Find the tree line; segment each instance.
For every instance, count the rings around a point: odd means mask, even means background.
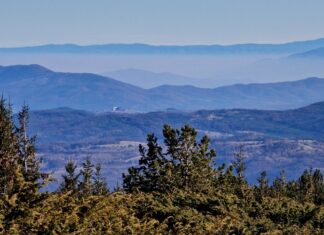
[[[35,137],[27,136],[28,118],[28,107],[24,105],[15,122],[11,106],[2,98],[0,102],[0,233],[5,234],[324,234],[324,180],[320,169],[306,169],[297,180],[287,180],[283,171],[271,183],[265,171],[260,174],[255,185],[249,184],[245,177],[245,157],[243,147],[234,154],[234,160],[228,165],[216,165],[216,151],[211,149],[208,137],[204,136],[199,140],[195,129],[186,124],[178,130],[166,124],[163,128],[163,143],[159,142],[154,134],[147,134],[147,144],[139,146],[140,159],[138,165],[131,167],[123,175],[123,185],[111,191],[101,173],[101,165],[92,163],[88,156],[79,168],[73,160],[66,163],[60,186],[53,193],[42,190],[52,179],[52,175],[40,170],[41,159],[36,156]]]

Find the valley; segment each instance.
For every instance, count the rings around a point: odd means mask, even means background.
[[[217,150],[217,161],[219,165],[223,163],[229,164],[233,159],[233,154],[242,146],[246,155],[247,167],[247,179],[253,183],[262,170],[267,170],[271,178],[277,176],[281,170],[285,170],[288,178],[294,178],[302,172],[305,168],[310,167],[324,168],[323,158],[324,154],[324,103],[317,103],[300,109],[281,111],[270,111],[237,109],[188,112],[170,111],[143,113],[95,113],[67,108],[63,108],[44,111],[32,111],[30,119],[30,133],[37,135],[37,148],[44,161],[44,169],[51,171],[59,178],[63,171],[63,166],[67,161],[72,159],[80,163],[84,160],[86,156],[91,156],[94,162],[100,162],[103,166],[104,174],[111,186],[121,182],[121,175],[129,167],[137,164],[139,158],[138,145],[146,142],[146,135],[153,132],[162,141],[161,127],[166,123],[178,128],[187,123],[196,128],[200,137],[206,134],[210,137],[212,146]]]

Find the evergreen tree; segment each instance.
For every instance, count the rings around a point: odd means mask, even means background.
[[[269,184],[269,180],[268,180],[266,171],[262,171],[260,174],[260,175],[257,180],[258,180],[259,185],[257,195],[258,200],[262,200],[263,197],[268,196]]]
[[[125,173],[123,173],[123,187],[125,191],[130,193],[136,191],[140,190],[141,191],[145,191],[146,188],[144,183],[145,181],[144,177],[141,172],[140,167],[129,167],[128,170],[127,174]]]
[[[234,152],[234,161],[232,161],[232,165],[233,165],[236,171],[238,177],[240,181],[244,181],[245,177],[245,173],[246,167],[245,161],[246,157],[244,152],[243,147],[244,146],[240,145],[238,151]]]
[[[280,173],[280,181],[283,188],[284,189],[286,185],[286,183],[287,183],[285,170],[281,170]]]
[[[324,204],[324,185],[323,176],[320,170],[318,169],[316,169],[313,174],[312,178],[314,187],[314,203],[319,204]]]
[[[297,191],[299,191],[298,196],[299,194],[299,200],[304,201],[313,201],[315,192],[315,186],[313,180],[313,169],[311,168],[309,169],[304,171],[300,178],[299,178],[297,182],[299,190]]]
[[[215,164],[215,159],[216,153],[213,149],[209,150],[209,140],[207,136],[204,136],[197,144],[196,137],[197,139],[197,134],[196,130],[188,125],[186,125],[179,130],[175,129],[168,125],[165,125],[163,130],[164,140],[167,150],[166,154],[167,154],[172,163],[172,180],[176,188],[183,189],[186,191],[205,191],[211,189],[213,184],[215,175],[216,173],[214,168],[211,166]]]
[[[26,105],[24,105],[18,115],[19,125],[17,132],[19,144],[19,148],[20,162],[22,165],[24,172],[24,176],[26,181],[31,183],[33,186],[35,191],[39,190],[42,186],[46,184],[49,179],[50,181],[49,174],[43,173],[40,172],[40,167],[41,159],[36,157],[36,151],[35,146],[36,136],[28,137],[27,133],[27,129],[29,120],[29,107]]]
[[[19,144],[13,120],[12,114],[12,110],[11,106],[7,104],[3,96],[0,101],[0,197],[7,195],[13,195],[19,186],[16,182],[18,176],[14,174],[17,173],[21,170],[19,163]]]
[[[102,177],[101,172],[101,164],[97,163],[95,167],[95,173],[93,179],[93,195],[107,195],[109,192],[109,190],[106,182],[104,178]]]
[[[0,177],[0,189],[3,195],[13,195],[20,186],[18,183],[14,183],[19,177],[14,175],[15,172],[24,177],[23,183],[24,187],[24,196],[30,200],[37,195],[40,188],[46,183],[49,178],[49,174],[41,173],[39,169],[40,160],[36,158],[35,145],[35,137],[28,138],[27,133],[27,129],[29,114],[28,116],[29,107],[24,105],[18,116],[20,126],[16,128],[13,119],[11,106],[6,104],[5,98],[1,98],[0,103]]]
[[[233,170],[234,172],[234,168],[231,164],[227,169],[225,164],[222,164],[219,168],[218,166],[217,173],[215,179],[215,187],[225,193],[235,193],[237,188],[237,177],[234,175]]]
[[[241,198],[242,198],[248,195],[249,188],[246,181],[245,176],[246,165],[245,162],[246,156],[243,147],[243,145],[240,145],[238,149],[234,154],[234,161],[232,161],[232,164],[236,172],[237,176],[238,177],[232,177],[232,187],[235,194]]]
[[[162,147],[158,144],[157,139],[153,134],[148,134],[147,139],[147,148],[142,145],[139,145],[139,152],[141,156],[139,163],[139,168],[131,167],[128,171],[127,175],[123,174],[124,182],[123,184],[126,191],[133,191],[137,189],[144,192],[157,191],[163,191],[166,178],[165,177],[167,160],[162,152]]]
[[[6,228],[20,218],[30,214],[35,206],[47,196],[39,192],[39,190],[47,181],[49,175],[39,171],[39,162],[36,157],[35,150],[35,138],[29,138],[27,135],[28,111],[28,107],[24,106],[22,110],[19,114],[19,127],[15,126],[13,118],[11,106],[6,104],[6,100],[2,97],[0,101],[0,195],[1,203],[5,209],[4,218]]]
[[[65,166],[66,175],[63,175],[63,182],[61,183],[60,190],[62,192],[67,192],[76,193],[78,189],[78,182],[80,174],[81,173],[76,173],[77,166],[74,161],[70,160]]]
[[[148,135],[147,142],[147,149],[142,146],[140,148],[141,158],[139,162],[139,167],[134,167],[130,168],[127,175],[124,175],[124,187],[126,191],[132,191],[135,189],[146,192],[157,191],[169,191],[175,188],[187,191],[205,191],[211,189],[213,184],[215,175],[215,171],[212,165],[214,162],[215,154],[215,150],[209,150],[209,140],[205,135],[198,144],[196,141],[197,133],[194,129],[187,125],[179,130],[171,128],[169,125],[165,125],[163,129],[164,140],[166,152],[162,152],[162,147],[158,144],[157,139],[154,135]]]
[[[93,174],[93,168],[94,166],[91,161],[89,155],[87,158],[86,156],[85,162],[82,163],[82,168],[81,173],[82,179],[80,183],[79,184],[79,191],[81,195],[82,196],[87,197],[85,196],[89,196],[92,194],[93,186],[92,182]]]
[[[286,195],[286,181],[285,172],[283,169],[280,173],[280,176],[275,178],[272,185],[272,195],[277,198],[279,199],[284,196]]]

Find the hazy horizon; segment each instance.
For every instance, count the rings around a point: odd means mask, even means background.
[[[0,26],[2,30],[2,36],[0,40],[0,47],[16,47],[25,45],[60,44],[70,42],[78,44],[129,43],[140,42],[148,44],[171,45],[181,44],[185,45],[192,44],[239,44],[252,42],[257,43],[275,43],[318,38],[324,37],[324,28],[322,27],[324,2],[319,0],[295,2],[275,0],[270,2],[263,0],[236,1],[232,0],[222,1],[207,0],[202,2],[180,0],[171,2],[143,0],[126,2],[107,0],[84,1],[74,0],[67,1],[61,0],[31,0],[27,1],[11,0],[2,2],[0,10]]]
[[[84,47],[90,46],[113,45],[136,45],[161,46],[180,46],[178,47],[187,46],[212,46],[214,45],[227,47],[227,46],[250,45],[280,45],[299,42],[311,41],[324,40],[324,35],[316,38],[303,38],[305,39],[298,38],[287,41],[278,41],[274,42],[266,41],[262,42],[248,41],[243,42],[223,43],[216,43],[218,42],[210,43],[198,43],[200,42],[192,43],[166,43],[162,44],[156,43],[151,43],[143,41],[125,42],[120,42],[116,41],[112,42],[91,43],[91,42],[84,44],[70,41],[68,42],[63,42],[57,43],[53,42],[36,44],[24,44],[17,46],[6,46],[2,47],[0,44],[0,48],[17,48],[30,47],[53,46],[65,46],[70,45]]]
[[[55,71],[70,72],[88,72],[108,75],[113,73],[115,79],[146,88],[167,84],[176,85],[191,85],[208,88],[237,83],[259,83],[298,80],[310,77],[324,77],[324,70],[321,59],[292,59],[288,56],[296,52],[284,51],[271,54],[271,48],[249,53],[250,44],[282,45],[287,43],[307,41],[307,46],[296,51],[305,52],[314,41],[323,40],[320,45],[324,47],[324,30],[322,26],[324,2],[319,0],[312,1],[312,5],[305,1],[294,2],[275,0],[270,2],[263,0],[252,0],[241,2],[232,0],[224,1],[208,0],[201,2],[178,0],[173,2],[145,0],[126,2],[107,0],[82,1],[72,0],[68,1],[34,0],[24,1],[12,0],[3,2],[0,11],[0,26],[2,30],[0,41],[0,49],[52,45],[77,45],[82,46],[121,44],[125,45],[142,44],[156,46],[186,46],[205,45],[238,46],[249,43],[248,48],[242,51],[237,48],[229,53],[204,51],[200,53],[177,52],[173,54],[155,52],[151,53],[139,53],[122,49],[120,54],[104,52],[100,55],[100,49],[82,51],[79,55],[72,50],[60,51],[51,50],[45,53],[39,51],[12,53],[0,52],[0,65],[31,64],[39,64]],[[131,69],[137,70],[137,74],[124,72]],[[165,73],[171,76],[162,76],[158,73]]]

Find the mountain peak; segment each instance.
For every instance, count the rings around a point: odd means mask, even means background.
[[[53,72],[50,70],[49,69],[37,64],[30,64],[28,65],[16,65],[4,66],[0,66],[0,71],[3,70],[2,72],[6,70],[9,71],[16,71],[14,72],[22,71],[27,72],[25,71],[36,72],[36,71],[43,72]]]
[[[17,81],[22,79],[31,78],[43,77],[53,73],[54,72],[46,68],[36,64],[32,64],[30,65],[16,65],[6,66],[0,67],[0,81],[2,82],[6,82]]]

